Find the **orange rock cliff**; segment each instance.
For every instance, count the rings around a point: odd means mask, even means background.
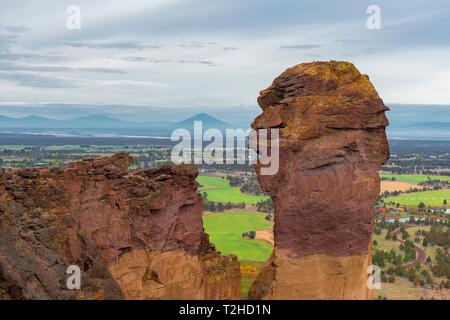
[[[261,175],[261,163],[256,166],[258,177],[263,189],[270,194],[275,206],[275,225],[274,230],[275,248],[269,263],[265,266],[250,290],[249,297],[253,299],[368,299],[371,294],[367,286],[367,268],[371,263],[370,249],[373,224],[373,207],[379,193],[379,168],[390,157],[385,131],[388,122],[384,112],[388,110],[365,74],[363,76],[351,63],[332,61],[301,64],[288,69],[273,81],[272,85],[261,92],[258,101],[263,112],[252,124],[253,129],[267,129],[276,128],[280,130],[279,169],[275,175]]]
[[[239,264],[235,257],[222,257],[215,251],[203,229],[201,216],[202,202],[197,192],[197,168],[188,165],[166,166],[142,172],[128,172],[131,159],[126,153],[110,157],[86,160],[74,163],[65,169],[54,168],[42,169],[0,169],[0,299],[238,299],[240,295],[240,279]],[[68,265],[78,265],[81,270],[81,290],[68,290],[66,283]]]

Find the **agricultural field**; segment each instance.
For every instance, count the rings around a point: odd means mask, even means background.
[[[216,213],[203,216],[203,220],[206,233],[210,235],[210,240],[223,255],[232,254],[238,256],[241,266],[241,295],[243,299],[247,299],[248,290],[267,259],[268,259],[272,252],[272,247],[268,242],[261,240],[247,240],[242,238],[242,233],[253,230],[256,231],[271,228],[273,224],[265,219],[265,214],[254,212],[224,212],[220,213]]]
[[[267,200],[270,197],[263,195],[247,195],[242,193],[238,187],[231,187],[228,180],[216,177],[204,176],[199,176],[197,179],[201,186],[199,190],[201,193],[206,192],[208,197],[208,200],[216,202],[229,203],[227,202],[236,203],[255,204],[261,201]]]
[[[417,188],[419,186],[414,184],[401,181],[390,181],[382,180],[380,184],[380,193],[383,193],[387,191],[390,192],[404,192],[414,188]]]
[[[444,199],[447,200],[447,207],[449,206],[450,200],[450,189],[444,189],[442,190],[437,190],[420,192],[408,193],[401,194],[398,196],[388,197],[383,200],[387,203],[392,202],[411,207],[417,207],[421,201],[427,206],[444,206]]]
[[[242,238],[242,232],[255,231],[270,228],[273,224],[265,219],[266,214],[255,212],[222,212],[203,216],[203,220],[206,233],[208,233],[211,241],[221,253],[225,255],[232,254],[238,256],[239,260],[262,262],[266,261],[272,252],[272,246],[266,242],[261,240],[247,240]]]
[[[400,181],[412,184],[417,184],[424,181],[433,180],[450,181],[450,176],[433,175],[411,174],[403,175],[389,174],[381,173],[381,177],[390,179],[395,178],[396,181]]]

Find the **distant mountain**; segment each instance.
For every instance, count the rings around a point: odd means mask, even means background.
[[[62,125],[67,128],[67,127],[74,128],[124,128],[132,126],[136,126],[136,123],[121,120],[104,115],[94,115],[90,116],[80,117],[74,119],[62,121]]]
[[[251,122],[262,111],[257,107],[249,108],[243,107],[212,108],[200,107],[178,108],[118,106],[92,106],[88,107],[65,105],[36,105],[31,107],[9,106],[0,103],[0,112],[6,115],[0,115],[0,126],[1,132],[28,133],[43,133],[52,134],[67,133],[77,135],[81,134],[90,135],[98,134],[102,135],[143,136],[170,136],[173,130],[177,128],[185,128],[191,131],[195,121],[202,121],[203,129],[216,128],[223,130],[227,128],[249,128]],[[387,129],[389,139],[441,139],[450,140],[450,105],[443,106],[431,105],[403,105],[394,104],[388,105],[391,111],[387,113],[390,125]],[[65,117],[71,120],[57,120]],[[208,109],[208,113],[201,112]]]
[[[0,127],[23,127],[27,128],[32,127],[46,127],[51,126],[53,125],[55,120],[50,119],[33,115],[21,118],[15,118],[3,116],[0,116]]]
[[[118,128],[137,128],[153,127],[158,128],[163,127],[167,127],[172,123],[168,122],[149,122],[143,123],[121,120],[105,115],[100,114],[74,118],[69,120],[63,120],[51,119],[34,115],[20,118],[15,118],[4,116],[0,116],[0,128],[24,128],[29,129],[33,128],[50,129],[82,129],[111,128],[109,129]]]
[[[25,117],[17,118],[9,117],[0,115],[0,128],[3,128],[3,132],[26,133],[46,133],[44,134],[68,133],[77,135],[82,134],[100,134],[123,135],[135,135],[139,136],[144,135],[169,136],[174,129],[181,128],[193,130],[194,121],[201,121],[203,126],[203,130],[210,128],[215,128],[222,130],[233,127],[232,126],[203,112],[177,123],[167,121],[151,122],[138,122],[121,120],[104,114],[91,115],[65,120],[51,119],[34,115]]]
[[[233,126],[227,123],[209,115],[205,113],[200,113],[196,115],[174,124],[173,127],[184,128],[192,128],[194,124],[194,122],[198,121],[202,122],[203,129],[204,128],[218,128],[216,129],[232,128]]]

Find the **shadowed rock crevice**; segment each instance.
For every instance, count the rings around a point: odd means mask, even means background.
[[[366,299],[371,295],[366,286],[367,268],[370,263],[370,246],[373,223],[373,207],[379,192],[379,168],[390,156],[384,128],[389,125],[384,112],[388,110],[367,77],[362,75],[351,63],[332,61],[301,64],[288,69],[273,82],[271,86],[261,92],[258,101],[263,113],[251,124],[254,129],[280,129],[280,158],[279,171],[274,175],[261,175],[261,163],[256,166],[258,177],[262,187],[273,198],[275,210],[275,225],[274,229],[275,249],[270,261],[252,286],[248,297],[255,299]]]
[[[193,165],[165,166],[142,172],[128,172],[131,157],[126,154],[119,154],[115,156],[76,162],[65,169],[54,168],[42,169],[10,169],[0,170],[0,298],[6,299],[237,299],[240,295],[240,281],[239,264],[235,258],[221,256],[215,251],[203,229],[202,218],[202,201],[197,192],[197,170]],[[73,263],[81,268],[81,290],[66,290],[66,268]]]

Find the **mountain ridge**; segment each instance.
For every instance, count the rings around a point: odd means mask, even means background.
[[[31,115],[23,117],[11,117],[3,115],[0,115],[0,128],[41,128],[64,129],[72,128],[76,129],[83,128],[107,128],[111,129],[116,128],[162,128],[185,127],[189,127],[193,125],[195,121],[202,121],[206,127],[220,127],[231,126],[228,123],[204,113],[200,113],[183,120],[175,123],[168,121],[153,121],[142,122],[122,120],[105,114],[100,114],[77,117],[66,120],[54,119],[35,115]]]

